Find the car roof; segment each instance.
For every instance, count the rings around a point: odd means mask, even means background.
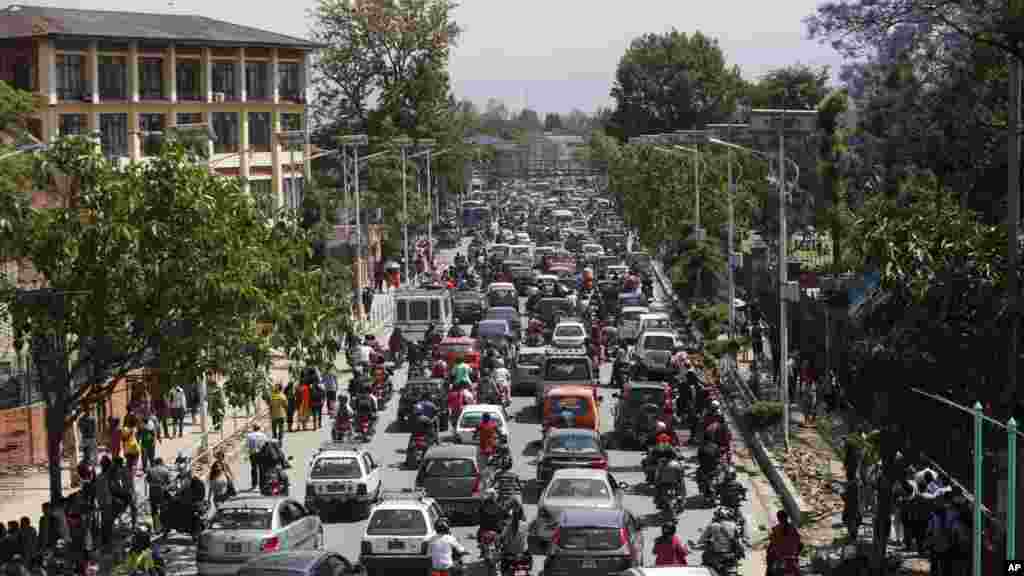
[[[471,404],[463,407],[461,412],[485,412],[501,414],[503,409],[501,406],[494,404]]]
[[[493,282],[488,286],[488,290],[499,289],[515,289],[514,284],[509,282]]]
[[[506,311],[511,312],[518,314],[519,313],[517,309],[510,306],[494,306],[487,309],[488,313],[495,311],[499,311],[506,312]]]
[[[243,574],[259,574],[263,570],[284,570],[304,573],[315,566],[320,560],[330,555],[341,555],[327,550],[289,550],[289,551],[258,555],[247,563],[241,572]]]
[[[665,312],[649,312],[641,315],[641,320],[648,319],[669,319],[669,314]]]
[[[624,525],[625,510],[617,509],[568,508],[562,512],[559,524],[562,528],[583,527],[619,528]]]
[[[423,459],[442,458],[463,458],[475,460],[478,454],[477,446],[465,444],[441,444],[430,448],[425,455]]]
[[[547,346],[521,346],[519,350],[519,355],[526,353],[538,354],[537,353],[543,354],[547,353]]]
[[[644,336],[665,336],[676,337],[676,333],[670,330],[650,330],[643,333]]]
[[[630,389],[652,389],[663,390],[666,383],[659,381],[634,381],[629,384]]]
[[[562,384],[548,390],[545,396],[547,397],[574,396],[593,395],[592,388],[588,386],[574,385],[566,385]]]
[[[608,475],[607,471],[602,469],[580,468],[563,468],[555,471],[551,479],[552,483],[556,479],[593,479],[608,480]]]
[[[707,567],[703,566],[664,566],[662,567],[642,567],[634,568],[626,572],[620,573],[624,576],[714,576],[716,574]]]
[[[627,306],[623,306],[621,311],[624,313],[627,312],[637,312],[639,311],[645,314],[649,313],[649,309],[648,306],[629,305]]]
[[[244,509],[271,509],[275,508],[283,501],[292,499],[285,497],[263,496],[242,496],[229,499],[218,507],[221,509],[229,508]]]

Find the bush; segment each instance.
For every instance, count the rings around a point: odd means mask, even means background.
[[[754,430],[760,431],[780,423],[783,417],[783,403],[775,401],[756,401],[748,410],[746,416],[751,427]]]
[[[745,335],[741,337],[723,340],[718,339],[711,341],[705,341],[704,353],[709,356],[719,359],[728,353],[738,354],[740,350],[748,345],[748,339]]]

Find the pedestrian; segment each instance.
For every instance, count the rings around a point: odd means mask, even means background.
[[[126,468],[128,473],[134,475],[136,466],[141,456],[142,449],[138,437],[138,432],[136,428],[126,427],[123,434],[123,449],[126,462]]]
[[[286,414],[287,424],[287,428],[289,432],[294,431],[294,419],[297,407],[296,396],[296,391],[294,383],[290,383],[285,387],[284,391],[287,401],[287,410]]]
[[[803,395],[803,408],[805,420],[808,424],[813,424],[816,420],[818,408],[818,383],[809,362],[805,360],[804,367],[804,372],[802,377]]]
[[[311,389],[309,382],[301,382],[298,397],[299,407],[299,421],[304,431],[306,427],[311,415],[312,410],[311,401]]]
[[[363,305],[364,307],[365,319],[369,320],[371,317],[375,294],[372,288],[367,287],[363,289],[362,298]]]
[[[328,416],[333,416],[335,409],[335,403],[337,399],[338,381],[332,365],[326,368],[322,381],[325,392],[325,402]]]
[[[121,455],[122,439],[122,431],[119,418],[115,417],[111,417],[109,420],[109,451],[111,457],[117,457]]]
[[[325,396],[325,392],[321,381],[318,379],[310,384],[310,398],[313,423],[314,429],[319,430],[322,426],[322,421],[323,407]]]
[[[254,424],[251,432],[246,435],[246,445],[250,463],[250,470],[252,490],[257,491],[260,487],[260,467],[258,464],[258,455],[268,440],[258,424]]]
[[[377,293],[382,293],[382,287],[384,279],[384,264],[383,257],[376,262],[375,269],[375,289]]]
[[[151,466],[155,459],[155,455],[156,445],[158,441],[157,434],[158,428],[156,416],[151,414],[145,418],[139,431],[139,441],[141,449],[142,463],[142,469],[144,473]]]
[[[165,394],[157,394],[153,401],[153,411],[157,421],[157,439],[170,438],[168,427],[169,423],[169,408]]]
[[[101,471],[94,482],[94,487],[96,502],[100,512],[100,522],[101,526],[100,543],[104,546],[111,546],[114,520],[114,515],[112,481],[112,459],[108,456],[103,456],[100,462]]]
[[[148,488],[150,507],[150,511],[153,522],[153,529],[156,534],[162,531],[161,517],[160,516],[162,509],[166,502],[167,490],[171,483],[171,474],[169,469],[164,463],[163,458],[157,457],[146,473],[146,480]]]
[[[183,432],[184,418],[187,406],[187,398],[183,389],[180,385],[176,385],[171,393],[171,403],[172,415],[179,439],[183,436]]]
[[[37,530],[32,526],[30,517],[24,516],[21,519],[21,524],[19,533],[21,542],[21,553],[26,565],[30,565],[39,553],[39,542]]]
[[[235,495],[235,490],[229,477],[225,474],[222,462],[214,462],[211,469],[208,481],[210,495],[212,504],[216,509],[221,504]]]
[[[79,418],[78,423],[79,434],[82,447],[82,461],[87,463],[92,466],[96,465],[97,443],[97,423],[91,406],[87,404],[83,409],[83,415]]]
[[[931,516],[928,530],[930,561],[930,573],[936,576],[953,576],[954,563],[957,556],[966,555],[968,538],[966,526],[960,516],[959,511],[954,504],[954,493],[952,489],[942,492],[938,508]]]
[[[274,383],[269,402],[270,410],[272,437],[283,444],[284,429],[287,412],[288,400],[284,394],[279,383]]]
[[[133,531],[135,529],[138,516],[135,495],[134,476],[123,458],[115,458],[112,463],[112,469],[114,472],[112,478],[112,494],[116,501],[121,507],[121,511],[125,508],[129,509],[130,513],[130,519]]]

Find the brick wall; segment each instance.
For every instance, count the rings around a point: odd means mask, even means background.
[[[5,468],[46,464],[47,458],[45,415],[45,406],[41,402],[28,406],[0,411],[0,467]]]

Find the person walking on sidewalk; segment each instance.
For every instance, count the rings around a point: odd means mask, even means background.
[[[174,421],[174,425],[177,429],[177,434],[180,439],[183,435],[183,431],[184,419],[187,406],[187,397],[183,389],[180,385],[176,385],[171,392],[171,400],[172,414]]]
[[[304,381],[300,384],[298,396],[299,421],[303,430],[306,430],[307,424],[310,418],[312,412],[311,389],[310,381]]]
[[[328,367],[325,371],[322,381],[325,393],[325,403],[328,416],[333,416],[335,409],[335,404],[337,399],[338,381],[333,367]]]
[[[325,393],[321,379],[315,379],[310,385],[312,418],[313,420],[313,428],[319,430],[322,426],[322,421],[323,407],[326,393]]]
[[[108,438],[110,457],[117,457],[121,455],[122,441],[122,431],[119,418],[115,417],[111,417],[109,420],[109,438]]]
[[[211,502],[215,509],[219,507],[223,502],[234,496],[236,491],[229,477],[224,471],[224,465],[220,462],[214,462],[211,469],[208,481]]]
[[[168,426],[169,424],[169,408],[165,394],[157,394],[152,401],[152,407],[157,423],[156,435],[158,440],[165,438],[170,438]]]
[[[294,419],[297,406],[296,395],[296,391],[294,383],[288,383],[284,389],[284,393],[286,397],[287,401],[286,415],[287,419],[287,428],[288,432],[292,432],[294,429]]]
[[[142,464],[142,471],[145,472],[153,463],[155,459],[155,453],[157,441],[157,435],[158,427],[156,418],[153,414],[149,414],[143,421],[139,429],[139,443],[141,448]]]
[[[123,449],[126,462],[126,469],[128,473],[134,475],[136,467],[141,455],[141,446],[138,439],[138,429],[134,427],[125,427],[123,434]]]
[[[258,464],[258,455],[268,440],[267,436],[262,432],[259,424],[254,424],[251,432],[246,435],[246,443],[247,451],[249,455],[252,491],[258,491],[260,488],[260,467]]]
[[[146,480],[148,487],[149,499],[154,533],[158,533],[162,531],[160,516],[160,512],[166,500],[167,494],[167,490],[171,483],[171,475],[170,470],[165,464],[162,458],[157,457],[146,473]]]
[[[93,416],[91,406],[87,405],[83,409],[83,415],[78,422],[78,426],[82,447],[82,461],[92,466],[96,465],[97,445],[97,423],[95,417]]]
[[[269,400],[272,437],[283,444],[284,429],[288,404],[288,400],[282,391],[279,383],[275,383]]]

